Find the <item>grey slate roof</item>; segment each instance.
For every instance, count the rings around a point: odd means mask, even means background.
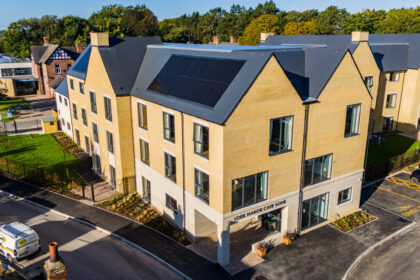
[[[324,45],[327,49],[340,50],[344,50],[348,49],[352,54],[358,45],[358,42],[351,42],[351,35],[276,35],[274,36],[269,36],[266,41],[261,43],[261,45],[268,45],[301,44],[320,45]]]
[[[49,46],[30,46],[30,51],[35,63],[37,64],[40,63],[40,60],[44,54],[48,47]]]
[[[343,57],[347,50],[333,51],[329,49],[308,47],[304,48],[297,46],[289,46],[265,48],[258,47],[236,48],[229,49],[223,48],[214,48],[207,49],[201,45],[194,47],[189,46],[179,47],[164,46],[149,46],[131,92],[133,96],[201,118],[215,123],[222,124],[226,121],[254,81],[272,55],[276,57],[303,101],[312,101],[317,98]],[[244,61],[245,62],[213,107],[196,102],[192,102],[193,98],[180,98],[175,96],[162,94],[148,89],[154,80],[160,73],[170,58],[178,55],[189,56],[195,56],[199,58],[226,59]],[[186,92],[185,94],[196,95],[200,92]],[[205,81],[205,77],[200,77]]]
[[[403,71],[408,69],[408,51],[409,45],[406,43],[401,44],[373,43],[369,43],[376,62],[379,68],[382,72]]]
[[[161,39],[158,37],[109,37],[109,47],[98,47],[104,65],[113,88],[116,95],[128,95],[130,93],[146,51],[147,45],[154,44],[161,44]]]
[[[77,59],[67,72],[67,75],[70,75],[80,79],[85,79],[89,61],[91,50],[91,46],[90,43],[87,47]]]
[[[66,78],[62,80],[62,81],[55,90],[55,92],[56,92],[66,97],[68,97],[68,89],[67,84],[67,80]]]

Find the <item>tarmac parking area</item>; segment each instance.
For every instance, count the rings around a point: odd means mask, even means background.
[[[420,221],[420,184],[413,183],[409,180],[410,174],[408,173],[402,172],[367,187],[362,191],[361,204],[370,203],[396,213],[406,218],[416,221]]]

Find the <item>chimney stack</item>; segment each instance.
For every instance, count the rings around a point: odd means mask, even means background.
[[[58,243],[56,242],[50,242],[49,247],[50,259],[45,260],[44,268],[46,275],[47,280],[65,280],[68,275],[67,267],[64,263],[60,258],[58,254]]]
[[[369,32],[363,31],[353,31],[352,34],[352,41],[355,42],[367,42],[369,38]]]
[[[108,47],[109,45],[109,36],[108,32],[92,32],[91,34],[90,32],[91,44],[92,46],[97,47]]]
[[[218,45],[220,44],[220,40],[218,36],[214,36],[213,39],[213,44]]]
[[[275,34],[273,33],[261,33],[260,36],[260,42],[265,42],[265,41],[269,36],[273,36]]]
[[[48,45],[49,43],[49,39],[47,37],[43,37],[44,45]]]
[[[85,50],[87,46],[86,43],[80,42],[82,43],[76,43],[76,52],[80,54]]]
[[[229,42],[232,43],[236,43],[235,37],[234,36],[230,36],[230,38]]]

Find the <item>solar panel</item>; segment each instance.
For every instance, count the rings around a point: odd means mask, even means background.
[[[158,93],[171,96],[209,106],[214,107],[232,81],[245,63],[245,60],[240,60],[200,57],[179,55],[172,55],[150,85],[148,89]]]

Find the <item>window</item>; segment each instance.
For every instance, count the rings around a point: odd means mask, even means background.
[[[195,196],[206,202],[208,205],[209,201],[209,175],[206,174],[200,171],[201,170],[194,169],[195,175]]]
[[[328,205],[329,193],[326,193],[319,196],[304,201],[303,200],[301,229],[303,230],[313,226],[327,220],[328,214]]]
[[[393,128],[393,117],[384,117],[383,128],[384,131],[391,131]]]
[[[327,180],[331,178],[332,157],[332,153],[328,155],[322,156],[317,158],[311,159],[305,161],[305,170],[304,185],[306,186],[318,183]]]
[[[83,123],[85,126],[88,126],[87,119],[86,111],[83,107],[81,110]]]
[[[67,125],[67,129],[70,130],[70,123],[68,121]]]
[[[65,127],[65,121],[66,120],[62,119],[61,120],[62,127]]]
[[[393,93],[394,94],[388,94],[387,97],[386,104],[386,108],[395,108],[396,106],[396,100],[397,94]]]
[[[96,98],[95,92],[91,91],[90,90],[90,95],[91,109],[92,113],[96,113],[95,114],[97,113]]]
[[[55,70],[56,74],[61,74],[61,68],[59,64],[56,64],[55,66]]]
[[[175,211],[177,210],[177,201],[173,198],[167,194],[166,195],[166,207]]]
[[[390,81],[397,82],[395,81],[399,81],[399,79],[400,73],[398,72],[391,72],[390,75]]]
[[[365,84],[367,88],[369,91],[370,93],[373,86],[373,76],[366,76],[365,79]]]
[[[2,75],[4,77],[9,77],[14,75],[14,73],[12,72],[14,72],[12,68],[7,69],[7,68],[5,69],[1,69]]]
[[[65,107],[66,106],[68,106],[68,103],[66,98],[64,98]]]
[[[76,137],[76,142],[78,143],[76,144],[80,146],[81,144],[80,138],[80,134],[78,129],[75,129]]]
[[[346,118],[345,127],[345,136],[350,136],[357,135],[359,130],[360,111],[361,105],[362,104],[357,104],[353,105],[348,105],[347,108]]]
[[[141,161],[146,164],[149,165],[149,146],[148,142],[147,142],[142,139],[140,139],[140,149]]]
[[[102,172],[101,167],[101,163],[100,156],[95,154],[93,154],[93,156],[91,157],[93,157],[92,161],[93,165],[93,169],[98,173],[101,174]]]
[[[267,188],[268,172],[264,172],[237,179],[232,180],[232,211],[241,208],[263,201],[267,199]]]
[[[175,142],[175,135],[174,120],[174,116],[165,112],[163,113],[164,125],[164,139],[174,142]]]
[[[59,103],[62,103],[62,98],[60,94],[59,97]]]
[[[92,128],[93,138],[96,143],[99,143],[98,134],[98,129],[97,124],[92,122]]]
[[[76,104],[73,103],[72,106],[73,104],[73,116],[75,120],[78,120],[77,113],[77,109]]]
[[[85,141],[86,149],[86,153],[90,154],[90,148],[89,137],[85,135]]]
[[[209,128],[198,124],[194,124],[194,140],[193,138],[194,144],[194,152],[203,156],[207,158],[209,157]]]
[[[349,188],[339,192],[338,199],[338,204],[341,204],[350,200],[351,198],[351,192],[352,188]]]
[[[173,156],[169,154],[165,153],[165,176],[170,179],[176,182],[176,158]]]
[[[73,90],[74,90],[74,83],[73,79],[69,79],[70,83],[70,89]]]
[[[110,182],[112,186],[116,186],[116,174],[115,167],[114,167],[111,165],[109,165],[110,175]]]
[[[143,104],[139,103],[137,103],[138,117],[138,126],[142,128],[147,129],[147,106]]]
[[[79,89],[81,94],[84,94],[84,86],[83,82],[79,81]]]
[[[111,102],[110,98],[106,97],[104,97],[105,113],[105,117],[108,121],[112,121],[112,117]]]
[[[142,176],[142,181],[143,199],[144,199],[150,203],[151,201],[151,186],[150,181],[143,177]]]
[[[69,70],[71,68],[72,64],[68,64],[67,67]]]
[[[106,132],[107,140],[107,144],[108,150],[110,153],[114,153],[113,140],[113,134],[111,132],[107,131]]]
[[[288,117],[284,117],[270,120],[270,137],[269,154],[272,155],[291,150],[292,148],[293,121],[293,115]]]

